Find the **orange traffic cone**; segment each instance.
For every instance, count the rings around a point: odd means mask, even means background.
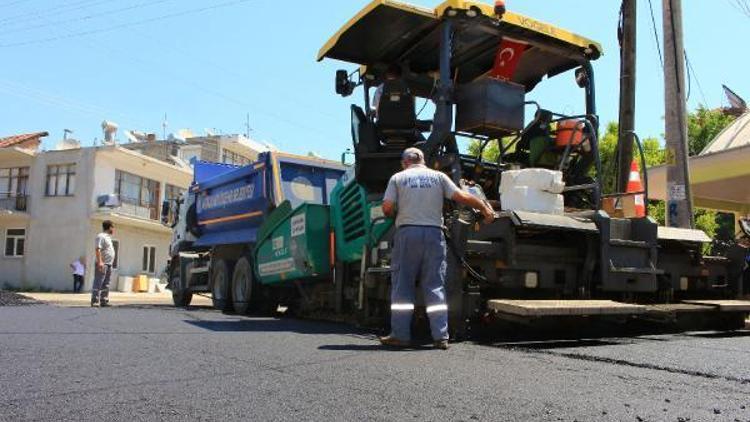
[[[629,179],[626,190],[626,193],[643,192],[644,190],[640,175],[640,171],[639,166],[636,160],[633,160],[631,164],[631,169]],[[646,213],[645,206],[645,199],[643,194],[637,194],[635,197],[635,212],[637,217],[645,217]]]

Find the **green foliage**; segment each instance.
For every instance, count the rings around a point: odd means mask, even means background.
[[[603,181],[603,189],[605,193],[614,193],[616,190],[616,179],[617,163],[616,156],[618,137],[618,124],[614,122],[610,122],[607,126],[606,130],[600,138],[599,147],[602,164]],[[657,138],[643,138],[642,142],[646,164],[649,167],[663,164],[665,160],[665,154]],[[634,157],[638,162],[640,167],[640,159],[636,148],[634,151]]]
[[[659,225],[663,226],[666,225],[666,209],[664,201],[649,201],[648,210],[649,216],[655,219]]]
[[[498,142],[492,139],[487,145],[482,153],[482,158],[487,161],[492,162],[496,162],[500,153]],[[468,147],[468,153],[473,156],[478,156],[480,148],[482,143],[477,140],[472,140]]]
[[[716,222],[717,212],[704,209],[695,209],[695,227],[705,232],[709,237],[714,238],[718,227],[718,223]]]
[[[695,111],[688,114],[688,124],[689,156],[698,155],[721,131],[734,121],[734,116],[725,115],[720,109],[710,110],[701,105]]]

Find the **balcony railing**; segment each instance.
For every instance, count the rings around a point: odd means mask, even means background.
[[[148,220],[159,220],[159,211],[157,206],[149,207],[145,207],[125,202],[122,202],[119,207],[115,208],[116,211],[122,214],[143,219]]]
[[[24,195],[18,195],[10,196],[0,195],[0,210],[9,211],[26,212],[28,205],[28,196]]]

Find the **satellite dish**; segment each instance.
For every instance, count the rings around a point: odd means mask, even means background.
[[[127,139],[132,143],[138,143],[142,141],[131,131],[126,131],[124,132]]]
[[[119,129],[119,125],[115,123],[110,121],[104,120],[101,125],[102,129],[104,133],[104,145],[112,145],[116,143],[115,139],[115,135],[118,129]]]
[[[66,150],[79,149],[81,148],[81,144],[78,140],[70,138],[66,138],[57,143],[55,147],[55,150]]]

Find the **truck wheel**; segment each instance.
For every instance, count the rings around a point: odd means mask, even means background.
[[[220,259],[216,261],[211,271],[211,282],[212,304],[215,309],[223,311],[231,311],[231,306],[232,304],[230,296],[230,278],[229,268],[225,260]]]
[[[175,307],[186,307],[190,305],[193,296],[191,291],[187,288],[183,287],[183,282],[180,273],[176,272],[172,276],[171,286],[172,292],[173,303]]]
[[[235,266],[232,279],[232,299],[235,312],[239,314],[247,314],[251,309],[251,303],[253,292],[254,283],[252,269],[249,259],[244,257],[239,260]]]

